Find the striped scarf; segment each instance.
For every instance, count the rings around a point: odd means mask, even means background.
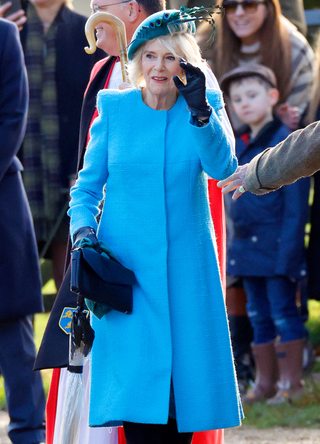
[[[58,144],[59,138],[59,123],[57,107],[57,97],[55,77],[56,57],[55,41],[58,25],[55,19],[45,35],[43,25],[37,14],[33,4],[29,3],[27,12],[28,24],[28,33],[26,45],[25,57],[29,80],[30,101],[27,128],[23,148],[23,156],[24,170],[23,177],[35,225],[37,240],[46,240],[51,229],[58,215],[61,204],[61,190],[59,148]]]

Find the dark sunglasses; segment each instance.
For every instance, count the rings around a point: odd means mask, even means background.
[[[265,0],[244,0],[239,2],[231,0],[224,0],[222,4],[223,8],[225,9],[226,13],[233,14],[236,12],[238,6],[241,5],[243,9],[246,13],[255,13],[257,10],[259,4],[261,4],[265,3]]]

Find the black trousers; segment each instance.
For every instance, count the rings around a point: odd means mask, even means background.
[[[123,422],[123,425],[127,444],[191,444],[193,433],[179,433],[177,429],[177,425],[174,419],[169,418],[168,424],[147,424],[127,422]]]

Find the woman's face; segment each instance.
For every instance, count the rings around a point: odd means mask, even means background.
[[[142,55],[142,59],[141,63],[143,76],[146,82],[146,87],[149,93],[156,96],[175,94],[176,92],[176,88],[172,78],[176,75],[181,76],[183,72],[179,64],[180,58],[176,56],[156,40],[150,40],[145,46]]]
[[[256,11],[252,12],[246,12],[242,5],[242,1],[237,1],[239,5],[234,12],[227,12],[226,16],[230,27],[237,37],[241,39],[243,45],[250,45],[258,41],[258,33],[264,22],[267,15],[267,9],[265,4],[261,3],[257,4]]]

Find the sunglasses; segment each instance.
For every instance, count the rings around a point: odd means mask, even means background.
[[[234,14],[236,11],[239,5],[241,5],[243,9],[246,13],[252,14],[256,12],[259,4],[261,4],[265,3],[265,0],[244,0],[239,2],[232,0],[227,0],[223,1],[222,5],[225,10],[227,14]]]

